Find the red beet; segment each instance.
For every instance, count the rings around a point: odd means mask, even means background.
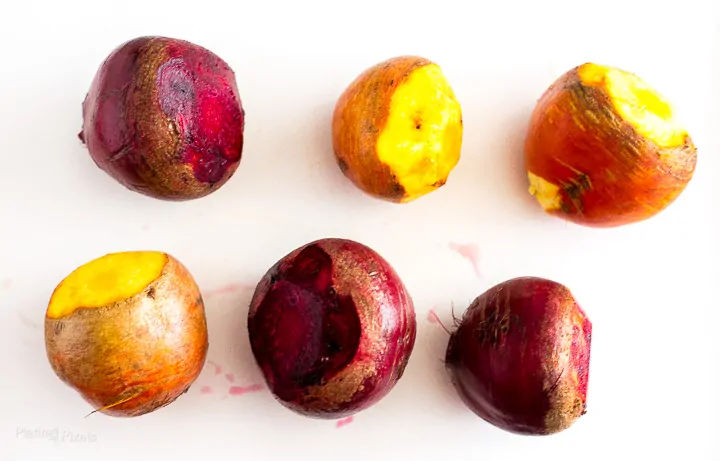
[[[451,375],[454,385],[465,404],[480,417],[494,425],[510,432],[527,435],[548,435],[567,429],[586,411],[586,396],[588,382],[592,325],[568,288],[554,281],[535,277],[522,277],[509,280],[495,286],[476,298],[465,313],[449,341],[446,357],[446,365]]]
[[[328,238],[309,243],[286,255],[267,272],[257,286],[249,309],[248,327],[252,351],[270,389],[278,401],[291,410],[307,416],[326,419],[344,418],[373,405],[388,393],[402,376],[415,342],[416,324],[413,302],[400,278],[390,265],[372,249],[351,240]]]
[[[245,115],[236,85],[234,72],[222,59],[206,49],[183,40],[161,37],[141,37],[122,44],[109,55],[99,68],[83,104],[83,128],[80,135],[96,165],[129,189],[155,198],[178,201],[198,198],[212,193],[229,180],[239,165],[243,147]]]

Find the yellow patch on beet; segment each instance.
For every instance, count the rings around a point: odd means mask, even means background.
[[[559,187],[541,177],[537,176],[530,172],[528,172],[528,177],[530,184],[529,193],[534,196],[545,211],[552,211],[559,210],[562,205],[562,198]]]
[[[618,114],[627,122],[633,126],[638,133],[658,146],[664,148],[669,148],[681,146],[685,143],[688,133],[675,117],[671,104],[654,89],[639,77],[629,72],[614,68],[591,63],[587,63],[579,67],[578,76],[584,85],[605,88]]]
[[[402,202],[409,202],[436,189],[445,183],[451,171],[459,162],[463,131],[461,106],[439,66],[434,63],[414,69],[410,74],[396,89],[392,96],[387,121],[377,140],[377,152],[379,160],[388,166],[405,192]]]
[[[55,290],[48,305],[47,318],[61,318],[69,315],[79,308],[96,308],[106,306],[129,298],[141,292],[151,283],[159,278],[168,260],[166,253],[151,251],[134,251],[109,254],[91,261],[79,267],[61,282]]]

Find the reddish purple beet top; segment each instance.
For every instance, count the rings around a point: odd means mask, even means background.
[[[488,290],[473,301],[449,341],[446,358],[446,364],[458,393],[466,405],[480,417],[500,428],[514,433],[530,435],[544,435],[559,432],[566,429],[585,413],[589,368],[592,324],[568,289],[559,283],[537,277],[523,277],[506,281]]]
[[[241,160],[245,117],[232,69],[223,61],[209,50],[185,41],[162,37],[141,37],[125,43],[112,52],[100,67],[83,104],[83,130],[80,135],[96,164],[124,186],[139,193],[166,200],[186,200],[204,196],[218,189],[233,175]]]
[[[343,239],[322,239],[297,249],[277,262],[265,275],[256,288],[249,312],[248,325],[252,351],[270,389],[276,398],[287,407],[301,414],[318,418],[335,419],[347,417],[374,404],[389,392],[402,375],[414,345],[416,330],[416,320],[412,301],[398,275],[380,255],[360,243]]]

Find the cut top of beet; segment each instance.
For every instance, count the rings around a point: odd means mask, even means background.
[[[257,332],[266,332],[254,336],[253,348],[261,355],[270,383],[279,397],[291,399],[305,387],[322,384],[329,380],[351,362],[359,347],[361,327],[355,304],[350,296],[338,295],[332,285],[331,261],[327,254],[318,247],[310,246],[304,250],[284,273],[278,273],[253,318],[251,328]]]

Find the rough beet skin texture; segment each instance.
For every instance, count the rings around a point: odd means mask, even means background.
[[[535,277],[522,277],[506,281],[493,287],[474,300],[463,316],[449,341],[446,357],[446,366],[461,398],[470,409],[486,421],[509,432],[526,435],[548,435],[567,429],[586,411],[586,397],[588,382],[592,324],[576,301],[568,288],[554,281]]]
[[[96,165],[129,189],[159,199],[177,201],[194,199],[210,194],[225,184],[238,168],[243,148],[245,115],[236,85],[235,74],[223,60],[208,50],[183,40],[161,37],[140,37],[122,44],[109,55],[99,68],[83,104],[83,127],[80,135]]]
[[[198,286],[189,270],[179,261],[170,255],[163,253],[165,261],[157,278],[130,297],[96,305],[78,304],[68,313],[56,315],[49,306],[45,319],[45,344],[47,357],[53,371],[63,382],[74,390],[99,413],[115,417],[136,417],[151,413],[172,404],[192,386],[199,376],[204,366],[209,345],[204,303]],[[103,289],[116,290],[119,284],[112,284],[112,278],[93,287],[93,282],[71,288],[72,297],[82,296],[82,291]],[[67,277],[54,290],[50,305],[68,282]],[[129,267],[131,277],[142,273],[142,267]]]
[[[530,193],[535,196],[547,213],[580,225],[598,228],[616,227],[647,220],[669,207],[685,189],[693,177],[697,161],[697,149],[687,131],[673,142],[659,143],[641,132],[638,127],[624,118],[618,110],[607,87],[607,72],[621,72],[629,79],[627,72],[616,69],[597,73],[600,77],[584,80],[582,74],[599,66],[588,63],[571,69],[561,76],[542,94],[530,118],[524,149],[525,165],[530,181]],[[658,96],[651,96],[650,102],[636,101],[633,107],[642,112],[648,112],[647,106],[658,100]],[[651,93],[645,87],[640,93],[646,95]]]
[[[252,298],[248,320],[248,328],[252,351],[270,389],[277,400],[289,409],[306,416],[325,419],[343,418],[372,406],[388,393],[402,376],[415,342],[416,322],[413,303],[402,281],[390,265],[372,249],[351,240],[330,238],[312,242],[295,250],[278,261],[261,279]]]

